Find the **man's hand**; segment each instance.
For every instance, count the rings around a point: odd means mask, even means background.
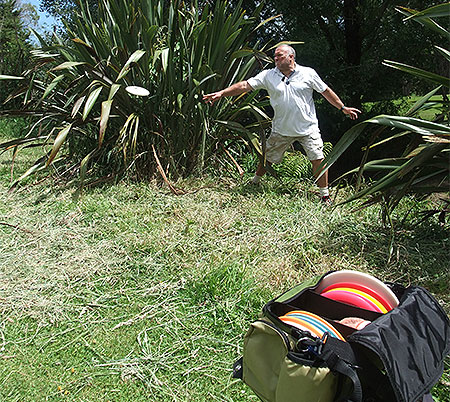
[[[355,120],[359,117],[358,114],[362,112],[358,109],[352,107],[348,107],[344,106],[342,109],[342,112],[347,115],[353,120]]]
[[[217,101],[222,98],[223,94],[223,90],[209,94],[205,94],[203,97],[203,101],[208,104],[212,105],[213,104]]]
[[[252,87],[246,81],[242,81],[232,85],[229,87],[219,91],[209,94],[205,94],[202,99],[208,104],[212,105],[223,97],[230,96],[235,96],[251,91]]]
[[[355,108],[351,107],[346,107],[338,96],[332,89],[328,87],[326,90],[321,93],[321,94],[329,103],[337,108],[347,115],[353,120],[357,119],[359,117],[358,114],[362,112],[361,111]]]

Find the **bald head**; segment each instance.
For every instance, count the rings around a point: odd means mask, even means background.
[[[289,45],[285,44],[281,44],[283,45],[278,46],[275,51],[278,49],[282,49],[286,51],[288,55],[292,54],[295,60],[296,56],[296,52],[294,48]]]
[[[275,50],[274,57],[275,65],[284,75],[288,76],[294,71],[295,67],[295,50],[291,46],[287,45],[279,45]]]

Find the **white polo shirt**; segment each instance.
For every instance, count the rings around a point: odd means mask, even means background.
[[[309,135],[314,132],[318,132],[319,128],[313,98],[313,90],[321,93],[327,89],[328,87],[321,79],[314,69],[296,64],[295,69],[289,78],[285,77],[276,67],[268,70],[264,70],[255,76],[247,80],[248,84],[255,90],[259,89],[263,89],[267,90],[270,98],[270,103],[274,110],[274,116],[272,124],[272,131],[287,136],[304,136]]]

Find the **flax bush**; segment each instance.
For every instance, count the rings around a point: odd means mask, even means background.
[[[228,141],[256,130],[252,125],[257,119],[247,119],[252,113],[260,120],[266,119],[253,94],[234,101],[225,99],[213,108],[208,108],[202,101],[202,94],[244,79],[258,63],[263,63],[266,57],[255,44],[255,30],[265,22],[259,23],[260,6],[251,14],[247,14],[239,3],[233,7],[225,0],[216,1],[214,7],[197,1],[131,0],[99,0],[99,17],[93,18],[85,1],[80,2],[78,15],[74,22],[75,29],[68,29],[69,43],[55,37],[53,43],[48,43],[38,35],[41,47],[33,52],[34,65],[20,77],[0,77],[0,79],[17,79],[17,89],[9,99],[21,99],[24,107],[19,110],[3,110],[0,116],[30,115],[34,122],[20,138],[1,144],[0,148],[18,150],[31,145],[42,145],[42,155],[21,178],[51,166],[61,173],[78,173],[82,183],[89,172],[99,167],[110,177],[122,176],[126,172],[131,172],[139,178],[151,176],[158,170],[172,176],[185,176],[202,167],[211,155],[226,148]],[[126,91],[129,86],[136,86],[149,90],[149,96],[136,96]]]

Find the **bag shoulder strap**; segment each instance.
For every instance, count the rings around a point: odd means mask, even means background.
[[[339,339],[329,337],[324,345],[322,350],[318,357],[325,362],[329,369],[346,377],[352,382],[352,390],[350,394],[339,398],[335,402],[361,402],[363,395],[361,383],[357,373],[358,365],[358,360],[351,347],[348,343],[337,340]]]

